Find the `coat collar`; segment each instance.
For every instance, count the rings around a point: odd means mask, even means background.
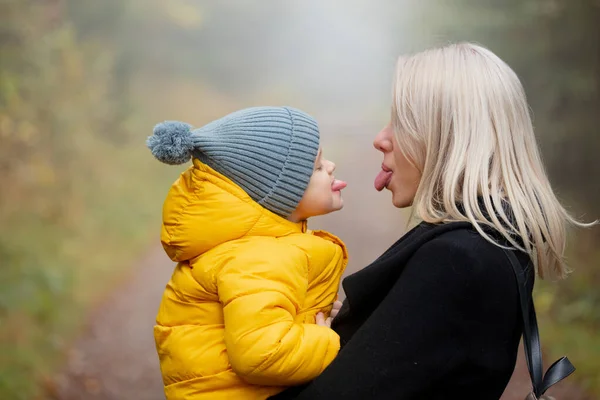
[[[471,229],[472,225],[468,222],[457,222],[438,224],[433,224],[422,222],[404,235],[377,259],[373,263],[361,270],[345,278],[342,284],[350,307],[354,311],[366,310],[372,309],[380,303],[394,285],[404,269],[407,262],[418,248],[435,237],[452,230],[461,229]]]

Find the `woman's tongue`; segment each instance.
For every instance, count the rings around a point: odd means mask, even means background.
[[[383,190],[389,183],[390,180],[392,175],[392,171],[386,171],[382,169],[376,177],[375,180],[374,185],[376,190],[379,191]]]

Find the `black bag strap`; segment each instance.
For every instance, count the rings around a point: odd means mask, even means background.
[[[574,372],[575,368],[569,360],[565,357],[560,358],[549,367],[545,375],[543,373],[543,367],[538,325],[532,296],[527,295],[525,273],[513,251],[505,250],[504,251],[513,269],[517,280],[523,324],[523,340],[527,365],[532,383],[535,396],[539,398],[552,386],[565,378]]]

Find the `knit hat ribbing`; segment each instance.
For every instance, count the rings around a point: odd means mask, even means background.
[[[319,145],[319,131],[317,123],[311,116],[297,109],[286,107],[254,107],[235,112],[195,130],[188,124],[176,121],[166,121],[155,126],[153,136],[148,137],[147,144],[155,157],[165,163],[173,165],[188,162],[192,156],[196,158],[230,179],[239,186],[255,201],[264,207],[281,216],[288,217],[300,202],[312,174]]]

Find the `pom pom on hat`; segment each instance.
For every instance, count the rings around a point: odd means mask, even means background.
[[[146,144],[151,151],[155,158],[164,163],[171,165],[177,165],[186,163],[191,159],[194,148],[194,144],[191,135],[192,126],[186,123],[178,121],[166,121],[155,125],[152,136],[148,137]]]

